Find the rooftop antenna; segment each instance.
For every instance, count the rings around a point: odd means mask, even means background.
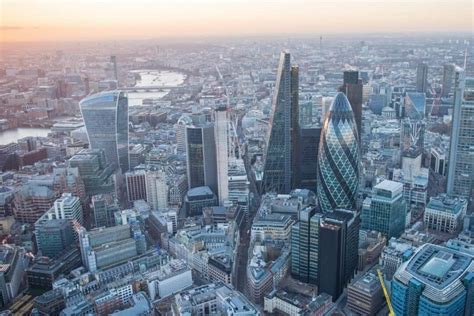
[[[322,51],[322,40],[323,38],[321,34],[320,39],[320,51]]]

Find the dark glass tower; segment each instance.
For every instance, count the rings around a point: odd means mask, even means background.
[[[191,189],[197,187],[206,186],[210,187],[213,192],[217,192],[217,175],[216,152],[214,132],[214,125],[209,123],[198,126],[187,126],[186,131],[187,168],[188,184],[188,188]]]
[[[424,63],[419,63],[417,66],[416,84],[416,88],[417,92],[419,92],[423,93],[427,91],[428,81],[427,79],[428,75],[428,65]]]
[[[293,184],[292,177],[292,169],[294,166],[293,157],[295,153],[292,148],[297,140],[291,139],[297,136],[298,126],[298,67],[291,67],[290,60],[290,54],[287,52],[282,52],[280,58],[277,74],[277,78],[272,103],[272,110],[270,118],[270,125],[265,155],[264,157],[265,161],[262,188],[264,192],[289,193]]]
[[[359,71],[344,71],[343,76],[343,85],[342,90],[346,95],[352,108],[354,115],[357,127],[358,135],[361,135],[362,112],[363,90],[363,85],[359,77]]]
[[[318,184],[317,188],[320,207],[325,212],[331,211],[337,208],[354,209],[358,190],[359,174],[359,152],[357,128],[351,106],[346,96],[342,93],[338,93],[334,99],[329,111],[324,120],[321,136],[318,159]]]
[[[128,171],[129,167],[128,136],[128,99],[124,93],[119,91],[109,91],[101,93],[95,94],[80,101],[80,107],[87,132],[89,143],[91,149],[103,149],[108,163],[121,168],[122,172]]]

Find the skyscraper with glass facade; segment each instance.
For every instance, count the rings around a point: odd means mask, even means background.
[[[95,94],[80,101],[80,107],[86,128],[90,147],[92,149],[104,149],[106,158],[109,163],[121,168],[122,172],[129,171],[128,134],[128,99],[124,93],[119,91],[107,91],[101,93]]]
[[[337,208],[354,209],[356,205],[356,201],[359,181],[359,155],[358,136],[356,124],[351,106],[348,100],[344,94],[339,92],[334,99],[329,111],[324,120],[319,147],[318,162],[318,184],[317,188],[319,203],[322,210],[326,212],[331,211]]]
[[[343,76],[343,83],[342,90],[346,95],[349,101],[353,111],[358,133],[359,135],[361,134],[362,114],[363,85],[361,79],[359,79],[359,71],[344,71]]]
[[[385,235],[388,241],[392,237],[398,238],[404,231],[406,220],[406,204],[403,195],[403,183],[387,180],[385,180],[375,186],[371,198],[366,198],[364,201],[361,214],[361,222],[362,229],[375,230]]]
[[[474,257],[468,254],[460,252],[441,246],[430,244],[423,244],[409,260],[402,263],[395,274],[391,286],[391,301],[396,315],[405,315],[409,316],[422,315],[452,315],[461,316],[473,315],[474,311]]]
[[[186,127],[186,143],[187,165],[188,188],[191,189],[196,187],[207,186],[216,194],[218,191],[218,182],[216,156],[216,149],[214,125],[210,123],[205,123],[199,125]]]
[[[272,103],[272,110],[270,118],[270,125],[268,133],[266,151],[264,157],[264,170],[262,188],[264,192],[289,193],[293,184],[292,175],[292,169],[294,166],[294,155],[297,151],[294,147],[297,140],[294,139],[298,134],[298,115],[298,67],[291,67],[290,58],[290,53],[286,52],[282,52],[280,58],[277,74],[277,78]]]
[[[452,128],[448,166],[447,189],[448,194],[470,198],[473,196],[474,172],[474,156],[473,152],[474,144],[474,78],[464,78],[464,71],[458,68],[455,75],[455,84]]]
[[[427,78],[428,76],[428,65],[424,63],[420,63],[417,65],[416,84],[416,88],[417,92],[426,92],[428,84]]]

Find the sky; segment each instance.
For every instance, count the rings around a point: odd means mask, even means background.
[[[265,35],[291,35],[377,33],[446,32],[473,32],[473,0],[468,0],[0,0],[0,42],[63,41],[78,41],[161,38],[254,36]]]

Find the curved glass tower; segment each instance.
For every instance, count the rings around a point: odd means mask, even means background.
[[[353,209],[355,207],[359,180],[359,153],[357,128],[351,106],[348,100],[344,94],[339,92],[334,99],[329,111],[325,117],[320,139],[318,161],[318,184],[317,188],[320,207],[324,211],[331,211],[337,208]]]
[[[96,94],[83,99],[80,103],[80,107],[86,128],[90,147],[92,149],[104,149],[107,162],[121,168],[122,172],[126,172],[129,168],[128,137],[128,99],[124,93],[119,91],[108,91]]]

